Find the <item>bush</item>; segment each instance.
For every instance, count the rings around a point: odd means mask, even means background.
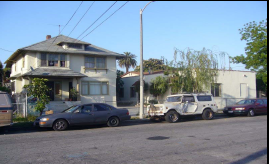
[[[38,117],[30,114],[25,118],[20,115],[14,115],[13,122],[34,122],[36,119]]]

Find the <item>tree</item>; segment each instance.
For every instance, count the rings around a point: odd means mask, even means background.
[[[35,109],[36,111],[40,112],[40,115],[42,115],[42,113],[45,107],[45,105],[49,103],[50,99],[48,95],[47,94],[50,89],[49,89],[45,83],[49,80],[48,79],[38,78],[34,78],[31,84],[25,85],[24,87],[27,91],[29,95],[33,95],[36,99],[37,97],[37,103]]]
[[[145,60],[143,62],[143,72],[152,71],[165,70],[166,64],[165,66],[163,60],[153,58],[149,58],[151,59]],[[133,71],[140,71],[140,66],[136,66],[135,70]]]
[[[216,58],[212,51],[204,49],[201,51],[197,51],[188,49],[187,51],[181,51],[177,49],[175,51],[174,58],[175,60],[169,63],[167,68],[170,75],[170,83],[171,89],[173,93],[182,92],[201,92],[210,88],[210,84],[215,82],[218,72],[217,66],[218,66]],[[179,54],[181,59],[177,62],[177,54]]]
[[[121,68],[125,67],[126,69],[126,73],[128,72],[130,67],[131,67],[135,68],[137,64],[137,61],[135,60],[136,56],[137,55],[135,55],[130,52],[124,52],[125,56],[125,57],[119,60],[118,59],[118,64]]]
[[[0,82],[1,86],[3,86],[4,88],[5,84],[4,86],[6,78],[10,76],[10,68],[6,68],[6,66],[4,69],[4,66],[0,60]]]
[[[119,95],[121,89],[119,88],[122,88],[124,84],[124,83],[121,78],[121,74],[122,75],[125,73],[123,71],[117,70],[116,74],[117,72],[116,85],[116,89],[117,97],[118,99]]]
[[[160,76],[157,77],[153,80],[151,81],[150,88],[150,94],[151,94],[156,97],[157,97],[158,100],[158,96],[162,95],[167,91],[168,87],[168,79],[164,77]]]
[[[240,29],[239,29],[241,36],[241,40],[245,40],[247,42],[246,45],[245,50],[246,55],[245,57],[242,53],[240,56],[231,57],[233,62],[236,63],[241,63],[246,65],[245,69],[250,69],[257,72],[257,79],[262,79],[265,85],[265,89],[266,89],[268,80],[267,79],[267,34],[267,18],[266,21],[261,21],[257,24],[255,21],[248,23],[244,25],[244,28]]]

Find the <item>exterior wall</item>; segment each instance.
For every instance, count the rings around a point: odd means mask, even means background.
[[[222,84],[221,91],[222,93],[221,97],[214,97],[219,109],[221,109],[228,105],[231,105],[236,103],[236,102],[241,100],[245,98],[256,98],[256,74],[255,72],[243,71],[219,71],[219,75],[217,81],[217,83],[221,83]],[[247,91],[246,92],[246,96],[241,96],[240,91],[241,93],[241,84],[245,84],[246,86]]]
[[[89,77],[80,78],[79,83],[79,93],[81,98],[81,102],[84,103],[99,102],[103,102],[116,106],[116,58],[114,57],[107,57],[106,60],[107,70],[92,70],[84,69],[84,64],[85,56],[83,55],[70,55],[70,69],[75,70],[73,71],[79,72]],[[81,92],[81,85],[82,81],[92,81],[103,82],[107,82],[109,83],[108,88],[108,95],[82,95]],[[72,86],[76,88],[75,84],[74,81]]]
[[[221,85],[221,97],[214,97],[219,109],[221,109],[228,105],[234,104],[235,103],[245,98],[256,98],[256,74],[255,72],[243,71],[224,71],[220,70],[217,78],[217,82],[215,83],[220,83]],[[119,99],[121,100],[119,101],[137,101],[137,99],[135,98],[130,98],[130,87],[140,78],[139,76],[135,76],[129,77],[126,76],[121,79],[124,81],[124,97]],[[166,76],[162,73],[160,74],[148,75],[144,75],[144,80],[150,84],[151,80],[158,76]],[[171,95],[170,87],[167,92],[162,96],[158,97],[158,101],[161,103],[166,99],[166,96]],[[148,90],[148,92],[144,94],[144,101],[147,102],[152,99],[157,99],[151,95],[150,95]],[[246,96],[242,97],[240,93],[241,91],[241,84],[244,84],[246,87]],[[207,92],[211,93],[211,87]]]

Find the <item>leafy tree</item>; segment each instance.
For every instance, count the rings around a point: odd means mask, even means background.
[[[163,60],[151,58],[148,60],[144,60],[143,63],[143,72],[153,71],[164,70],[165,70],[166,64],[165,66]],[[135,70],[133,71],[140,71],[140,66],[136,66]]]
[[[24,86],[24,87],[27,91],[29,95],[33,95],[36,99],[37,97],[37,103],[35,109],[36,111],[40,112],[40,115],[42,115],[42,113],[45,107],[45,105],[49,103],[50,99],[48,95],[47,94],[50,89],[49,89],[45,83],[49,80],[48,79],[38,78],[34,78],[32,81],[32,83]]]
[[[119,96],[121,86],[122,88],[124,84],[124,83],[121,78],[121,74],[122,75],[125,73],[123,71],[117,70],[116,86],[117,99]]]
[[[137,55],[135,55],[130,52],[124,52],[125,56],[125,57],[119,60],[118,59],[118,64],[121,68],[125,67],[126,69],[126,73],[128,72],[130,67],[131,67],[135,68],[137,64],[137,61],[135,60],[136,56]]]
[[[231,57],[233,62],[236,63],[241,63],[246,65],[245,69],[250,69],[257,72],[257,79],[262,79],[265,85],[265,89],[266,89],[268,80],[267,79],[267,67],[268,69],[267,62],[267,34],[268,36],[267,29],[267,19],[262,21],[261,21],[257,24],[255,21],[248,23],[244,25],[244,28],[240,29],[239,29],[241,36],[241,40],[247,41],[245,49],[246,56],[245,57],[242,53],[240,56]]]
[[[6,78],[10,76],[10,68],[6,68],[6,66],[4,69],[4,66],[0,60],[0,82],[2,85],[0,86],[4,86],[4,85]]]
[[[167,91],[168,87],[168,79],[164,77],[160,76],[158,76],[153,80],[151,81],[150,88],[150,94],[154,95],[153,96],[157,97],[158,100],[158,96],[162,95]]]
[[[204,47],[202,51],[196,51],[188,49],[187,51],[181,51],[177,49],[175,50],[174,59],[176,60],[169,62],[167,68],[170,75],[170,83],[171,89],[173,93],[182,92],[201,92],[205,90],[210,88],[210,83],[215,83],[218,72],[217,65],[217,61],[215,55],[209,50],[207,50]],[[179,54],[181,59],[177,62],[177,54]]]

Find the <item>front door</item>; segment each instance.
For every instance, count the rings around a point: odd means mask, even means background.
[[[48,81],[44,84],[46,84],[50,90],[47,92],[49,93],[47,93],[50,98],[50,101],[54,101],[54,82],[52,81]]]
[[[55,97],[54,95],[55,99],[53,100],[58,101],[62,101],[62,91],[61,82],[57,81],[55,81],[54,84],[54,91]]]

